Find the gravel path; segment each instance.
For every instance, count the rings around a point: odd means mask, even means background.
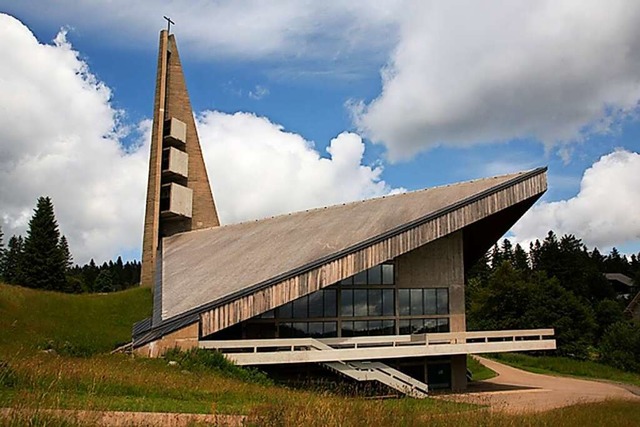
[[[471,385],[467,393],[462,394],[441,396],[442,399],[489,405],[492,410],[512,413],[539,412],[581,403],[596,402],[613,399],[636,400],[640,406],[640,397],[637,389],[632,386],[621,386],[609,383],[531,373],[480,357],[475,357],[483,364],[497,373],[497,377]]]

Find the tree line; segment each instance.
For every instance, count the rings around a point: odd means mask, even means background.
[[[585,359],[595,359],[622,369],[640,372],[640,325],[634,323],[624,311],[629,301],[640,289],[640,255],[623,256],[615,248],[607,255],[601,254],[596,247],[592,251],[573,235],[565,235],[560,238],[551,230],[541,243],[538,239],[530,245],[528,252],[506,239],[483,256],[467,275],[466,301],[468,330],[528,329],[554,327],[559,355]],[[622,273],[634,279],[635,288],[628,290],[632,297],[628,298],[616,292],[603,273]]]
[[[61,234],[55,216],[53,203],[49,197],[40,197],[29,222],[25,237],[16,234],[10,238],[5,249],[3,241],[4,236],[0,227],[0,279],[6,283],[39,289],[71,293],[94,292],[109,292],[121,290],[137,285],[140,280],[141,262],[135,261],[123,263],[121,256],[115,261],[106,262],[99,266],[92,260],[84,266],[74,265],[67,238]]]

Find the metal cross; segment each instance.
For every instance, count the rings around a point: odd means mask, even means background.
[[[175,24],[176,23],[172,21],[171,18],[164,16],[163,17],[167,22],[167,31],[169,34],[172,23],[174,26]]]

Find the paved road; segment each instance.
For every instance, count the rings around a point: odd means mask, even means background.
[[[471,386],[469,392],[457,395],[441,396],[445,399],[472,403],[489,404],[493,410],[508,412],[540,412],[581,403],[595,402],[612,399],[636,400],[640,405],[640,387],[635,391],[633,386],[625,387],[608,383],[531,373],[490,360],[476,357],[481,363],[496,372],[498,376]]]

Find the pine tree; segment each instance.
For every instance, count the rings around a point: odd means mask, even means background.
[[[59,249],[61,252],[64,259],[65,267],[66,265],[65,272],[67,272],[73,265],[73,258],[71,253],[70,250],[66,236],[63,235],[60,239],[59,245]]]
[[[528,271],[529,269],[528,257],[527,254],[521,246],[520,244],[516,244],[513,254],[512,264],[517,270],[524,271]]]
[[[24,273],[27,286],[40,289],[55,290],[64,290],[66,286],[66,260],[60,248],[60,235],[54,212],[53,205],[49,197],[39,197],[37,206],[31,219],[24,244]]]
[[[4,279],[7,283],[14,284],[25,284],[23,268],[24,262],[23,255],[24,255],[23,251],[24,243],[21,236],[12,236],[9,240],[4,262]]]

